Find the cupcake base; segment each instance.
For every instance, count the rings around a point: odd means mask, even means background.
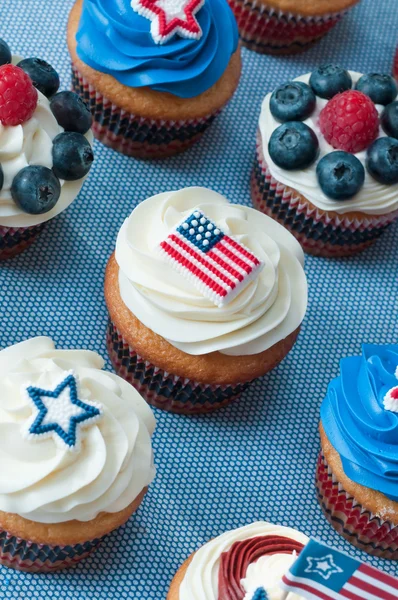
[[[45,223],[36,226],[24,228],[13,228],[0,226],[0,260],[6,260],[15,256],[21,253],[29,247],[34,242],[45,227]]]
[[[93,133],[99,141],[117,151],[130,156],[143,159],[166,158],[180,153],[186,150],[198,141],[220,112],[222,108],[202,118],[175,121],[169,120],[155,120],[142,117],[126,112],[115,105],[98,92],[79,71],[77,67],[72,64],[72,88],[88,105],[93,115]]]
[[[347,493],[332,472],[321,451],[317,461],[316,484],[318,498],[325,516],[338,533],[355,546],[371,555],[392,560],[398,560],[398,527],[388,521],[383,520],[380,516],[373,514]]]
[[[208,413],[228,405],[240,395],[252,382],[233,385],[213,385],[196,382],[169,373],[155,366],[140,356],[125,340],[109,318],[107,333],[107,345],[109,356],[116,373],[130,383],[145,399],[151,405],[157,408],[178,413],[189,414]]]
[[[242,42],[246,47],[259,53],[279,55],[297,54],[308,49],[326,34],[344,16],[345,12],[339,12],[326,14],[321,17],[307,17],[296,14],[286,13],[255,0],[227,0],[236,18]]]
[[[81,544],[64,546],[54,546],[30,542],[14,536],[5,531],[0,531],[0,564],[4,566],[18,570],[35,573],[36,572],[47,573],[72,567],[76,565],[79,561],[85,558],[98,547],[105,537]]]
[[[294,235],[307,253],[325,257],[344,257],[356,254],[364,250],[373,244],[389,225],[398,218],[398,211],[379,216],[365,215],[361,218],[358,213],[352,213],[352,216],[323,211],[310,204],[303,196],[282,184],[273,178],[263,155],[261,135],[258,133],[257,146],[257,155],[251,181],[251,194],[254,207],[280,223]]]

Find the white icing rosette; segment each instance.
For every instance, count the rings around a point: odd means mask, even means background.
[[[2,391],[0,397],[0,510],[17,515],[36,522],[54,524],[76,519],[80,521],[92,521],[100,512],[116,513],[130,505],[153,479],[154,472],[151,438],[155,425],[152,412],[136,391],[127,383],[114,374],[103,371],[104,362],[98,354],[83,350],[56,350],[53,341],[46,337],[38,337],[0,351],[0,375]],[[35,440],[26,435],[27,424],[32,425],[37,412],[27,390],[34,396],[32,390],[47,390],[49,394],[70,377],[78,379],[78,398],[82,406],[99,414],[78,428],[79,444],[73,452],[64,444],[57,443],[56,434],[39,436]],[[76,415],[80,412],[74,407],[70,414]],[[41,399],[45,403],[48,399],[43,395]]]

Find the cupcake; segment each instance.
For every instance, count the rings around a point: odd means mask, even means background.
[[[38,237],[47,222],[67,208],[77,196],[94,160],[92,147],[91,114],[76,94],[69,92],[58,92],[59,78],[55,70],[46,62],[37,58],[22,59],[17,55],[12,56],[7,43],[0,39],[0,260],[9,258],[22,252]]]
[[[240,35],[245,46],[260,53],[273,54],[296,54],[309,48],[327,33],[344,15],[351,8],[360,0],[259,0],[228,0],[237,20]]]
[[[257,153],[251,184],[253,204],[256,208],[280,222],[298,239],[306,252],[319,256],[332,257],[348,256],[359,252],[371,245],[398,216],[398,133],[397,86],[391,76],[380,74],[361,75],[329,64],[279,87],[265,98],[262,106],[257,141]]]
[[[198,140],[232,96],[239,82],[241,63],[236,22],[225,0],[183,0],[177,4],[163,2],[162,6],[143,0],[120,0],[114,3],[103,0],[77,0],[70,14],[68,30],[68,44],[72,60],[73,88],[90,106],[94,119],[93,133],[100,141],[118,151],[140,158],[159,158],[173,155],[185,150]]]
[[[118,235],[115,254],[109,260],[105,280],[105,297],[109,313],[108,340],[109,355],[117,373],[133,384],[149,403],[159,408],[185,413],[207,412],[226,405],[243,392],[253,380],[273,369],[287,354],[296,340],[307,306],[307,285],[303,267],[303,252],[294,237],[279,224],[251,208],[231,204],[219,194],[204,188],[189,188],[160,194],[140,203],[123,225]]]
[[[37,337],[0,351],[1,394],[0,399],[0,454],[1,458],[0,481],[0,565],[32,572],[49,572],[73,566],[98,547],[107,534],[124,524],[137,509],[154,475],[151,438],[155,423],[151,411],[136,391],[123,380],[113,374],[102,371],[104,362],[96,353],[82,350],[56,350],[53,342],[48,337]]]
[[[355,546],[375,556],[398,561],[398,346],[363,345],[362,355],[345,358],[340,362],[340,376],[331,382],[321,408],[320,434],[321,438],[321,450],[317,465],[316,484],[320,503],[327,519],[339,533]]]
[[[303,534],[291,528],[273,525],[266,522],[256,522],[250,525],[228,532],[208,542],[186,560],[177,573],[172,581],[167,600],[281,600],[287,596],[280,586],[283,575],[287,572],[309,539]],[[288,600],[302,600],[295,594],[288,594]]]

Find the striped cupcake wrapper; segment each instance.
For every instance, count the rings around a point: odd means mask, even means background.
[[[358,253],[372,244],[398,216],[398,210],[385,215],[369,216],[360,220],[347,217],[346,215],[334,215],[311,206],[302,200],[301,196],[288,188],[273,178],[263,155],[261,135],[258,133],[257,146],[257,155],[251,181],[252,200],[255,208],[276,220],[286,227],[299,240],[304,250],[315,255],[328,256],[347,256]]]
[[[202,118],[176,121],[166,120],[153,120],[129,113],[120,108],[108,100],[98,92],[93,87],[78,70],[76,66],[72,64],[72,89],[89,105],[94,120],[92,129],[96,138],[104,144],[121,153],[138,158],[163,158],[183,152],[195,143],[203,134],[221,111],[221,108],[214,112]]]
[[[331,13],[318,17],[306,17],[297,14],[287,13],[263,4],[257,0],[227,0],[236,18],[243,44],[249,48],[260,53],[279,54],[293,54],[304,51],[326,34],[344,15],[348,11]]]
[[[117,374],[133,385],[149,404],[157,408],[178,413],[189,414],[212,412],[229,404],[241,394],[249,386],[251,382],[233,385],[213,385],[197,382],[171,374],[159,368],[142,358],[124,339],[110,319],[107,331],[107,347],[111,361]]]
[[[367,510],[349,494],[345,491],[332,472],[321,451],[317,461],[316,484],[318,498],[326,518],[336,530],[340,534],[355,546],[375,556],[398,561],[398,527]]]
[[[46,223],[44,223],[30,227],[13,228],[9,227],[0,226],[0,260],[5,260],[13,257],[21,253],[33,243],[45,227]]]
[[[0,531],[0,564],[7,567],[23,571],[47,573],[72,567],[85,558],[98,547],[105,537],[91,541],[88,541],[82,544],[63,546],[54,546],[34,543],[15,536],[5,531]]]

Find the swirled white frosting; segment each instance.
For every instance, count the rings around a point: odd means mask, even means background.
[[[0,351],[0,377],[1,383],[0,408],[0,510],[38,522],[55,524],[75,519],[85,521],[93,519],[101,512],[115,513],[127,507],[154,478],[151,438],[155,423],[151,410],[136,391],[125,381],[113,374],[102,371],[104,362],[97,353],[81,350],[56,350],[51,338],[37,337]],[[50,438],[37,442],[30,442],[21,435],[24,424],[31,417],[33,408],[23,389],[28,385],[54,390],[63,372],[71,370],[79,377],[81,399],[99,403],[105,413],[98,422],[82,430],[82,442],[79,452],[70,452]]]
[[[301,247],[292,235],[274,220],[251,208],[231,204],[221,195],[205,188],[187,188],[182,190],[159,194],[139,204],[123,225],[119,233],[116,246],[116,259],[120,268],[119,279],[121,297],[128,308],[146,326],[169,341],[175,347],[191,355],[201,355],[215,351],[233,355],[252,355],[266,350],[293,332],[303,320],[307,304],[307,285],[303,267],[304,257]],[[195,287],[163,259],[158,250],[158,245],[180,221],[187,217],[196,208],[201,210],[226,233],[235,237],[264,261],[265,265],[258,278],[253,281],[230,303],[222,307],[217,307],[197,291]]]
[[[195,553],[191,562],[181,583],[179,593],[179,600],[218,600],[218,580],[221,555],[229,550],[235,542],[262,536],[281,536],[297,541],[305,545],[309,540],[307,536],[291,528],[273,525],[267,522],[256,522],[247,526],[227,532],[204,545]],[[245,600],[251,600],[252,595],[258,587],[263,587],[269,595],[270,600],[279,600],[283,598],[283,594],[277,584],[281,577],[288,569],[293,559],[291,555],[281,554],[275,554],[268,557],[269,563],[260,558],[257,567],[255,562],[248,567],[246,577],[242,582],[242,588],[247,594]],[[290,593],[287,600],[300,600],[299,596]],[[266,567],[260,575],[258,567]],[[256,584],[257,588],[253,589]]]
[[[316,107],[314,113],[304,121],[316,134],[318,138],[320,151],[317,161],[306,169],[289,171],[277,166],[271,159],[268,149],[268,144],[273,131],[282,124],[276,120],[271,113],[269,106],[271,94],[267,94],[263,102],[259,123],[262,141],[262,150],[272,176],[279,182],[296,190],[318,208],[325,211],[331,211],[341,214],[358,211],[371,215],[383,215],[398,210],[398,185],[384,185],[377,182],[368,172],[365,166],[366,158],[366,150],[355,154],[365,168],[365,181],[363,187],[352,199],[344,201],[336,201],[326,196],[322,191],[319,185],[316,174],[316,165],[322,157],[335,150],[325,139],[319,128],[319,114],[328,101],[316,96]],[[354,86],[362,74],[350,71]],[[295,79],[309,84],[310,73]],[[376,104],[376,108],[380,114],[385,107]],[[385,136],[384,131],[380,128],[379,138]]]
[[[31,119],[21,125],[15,126],[3,126],[0,122],[0,162],[4,176],[4,182],[0,194],[0,226],[11,227],[25,227],[37,225],[53,218],[67,208],[77,196],[84,182],[85,178],[74,181],[67,181],[61,180],[61,195],[55,207],[49,212],[39,215],[30,215],[21,210],[14,202],[11,195],[11,186],[14,178],[20,170],[30,165],[40,165],[51,169],[53,165],[52,156],[52,141],[60,133],[64,131],[58,124],[51,111],[49,100],[38,90],[38,102],[37,107]],[[85,136],[92,145],[94,139],[90,129]],[[18,56],[13,56],[13,64],[17,64],[22,58]]]

